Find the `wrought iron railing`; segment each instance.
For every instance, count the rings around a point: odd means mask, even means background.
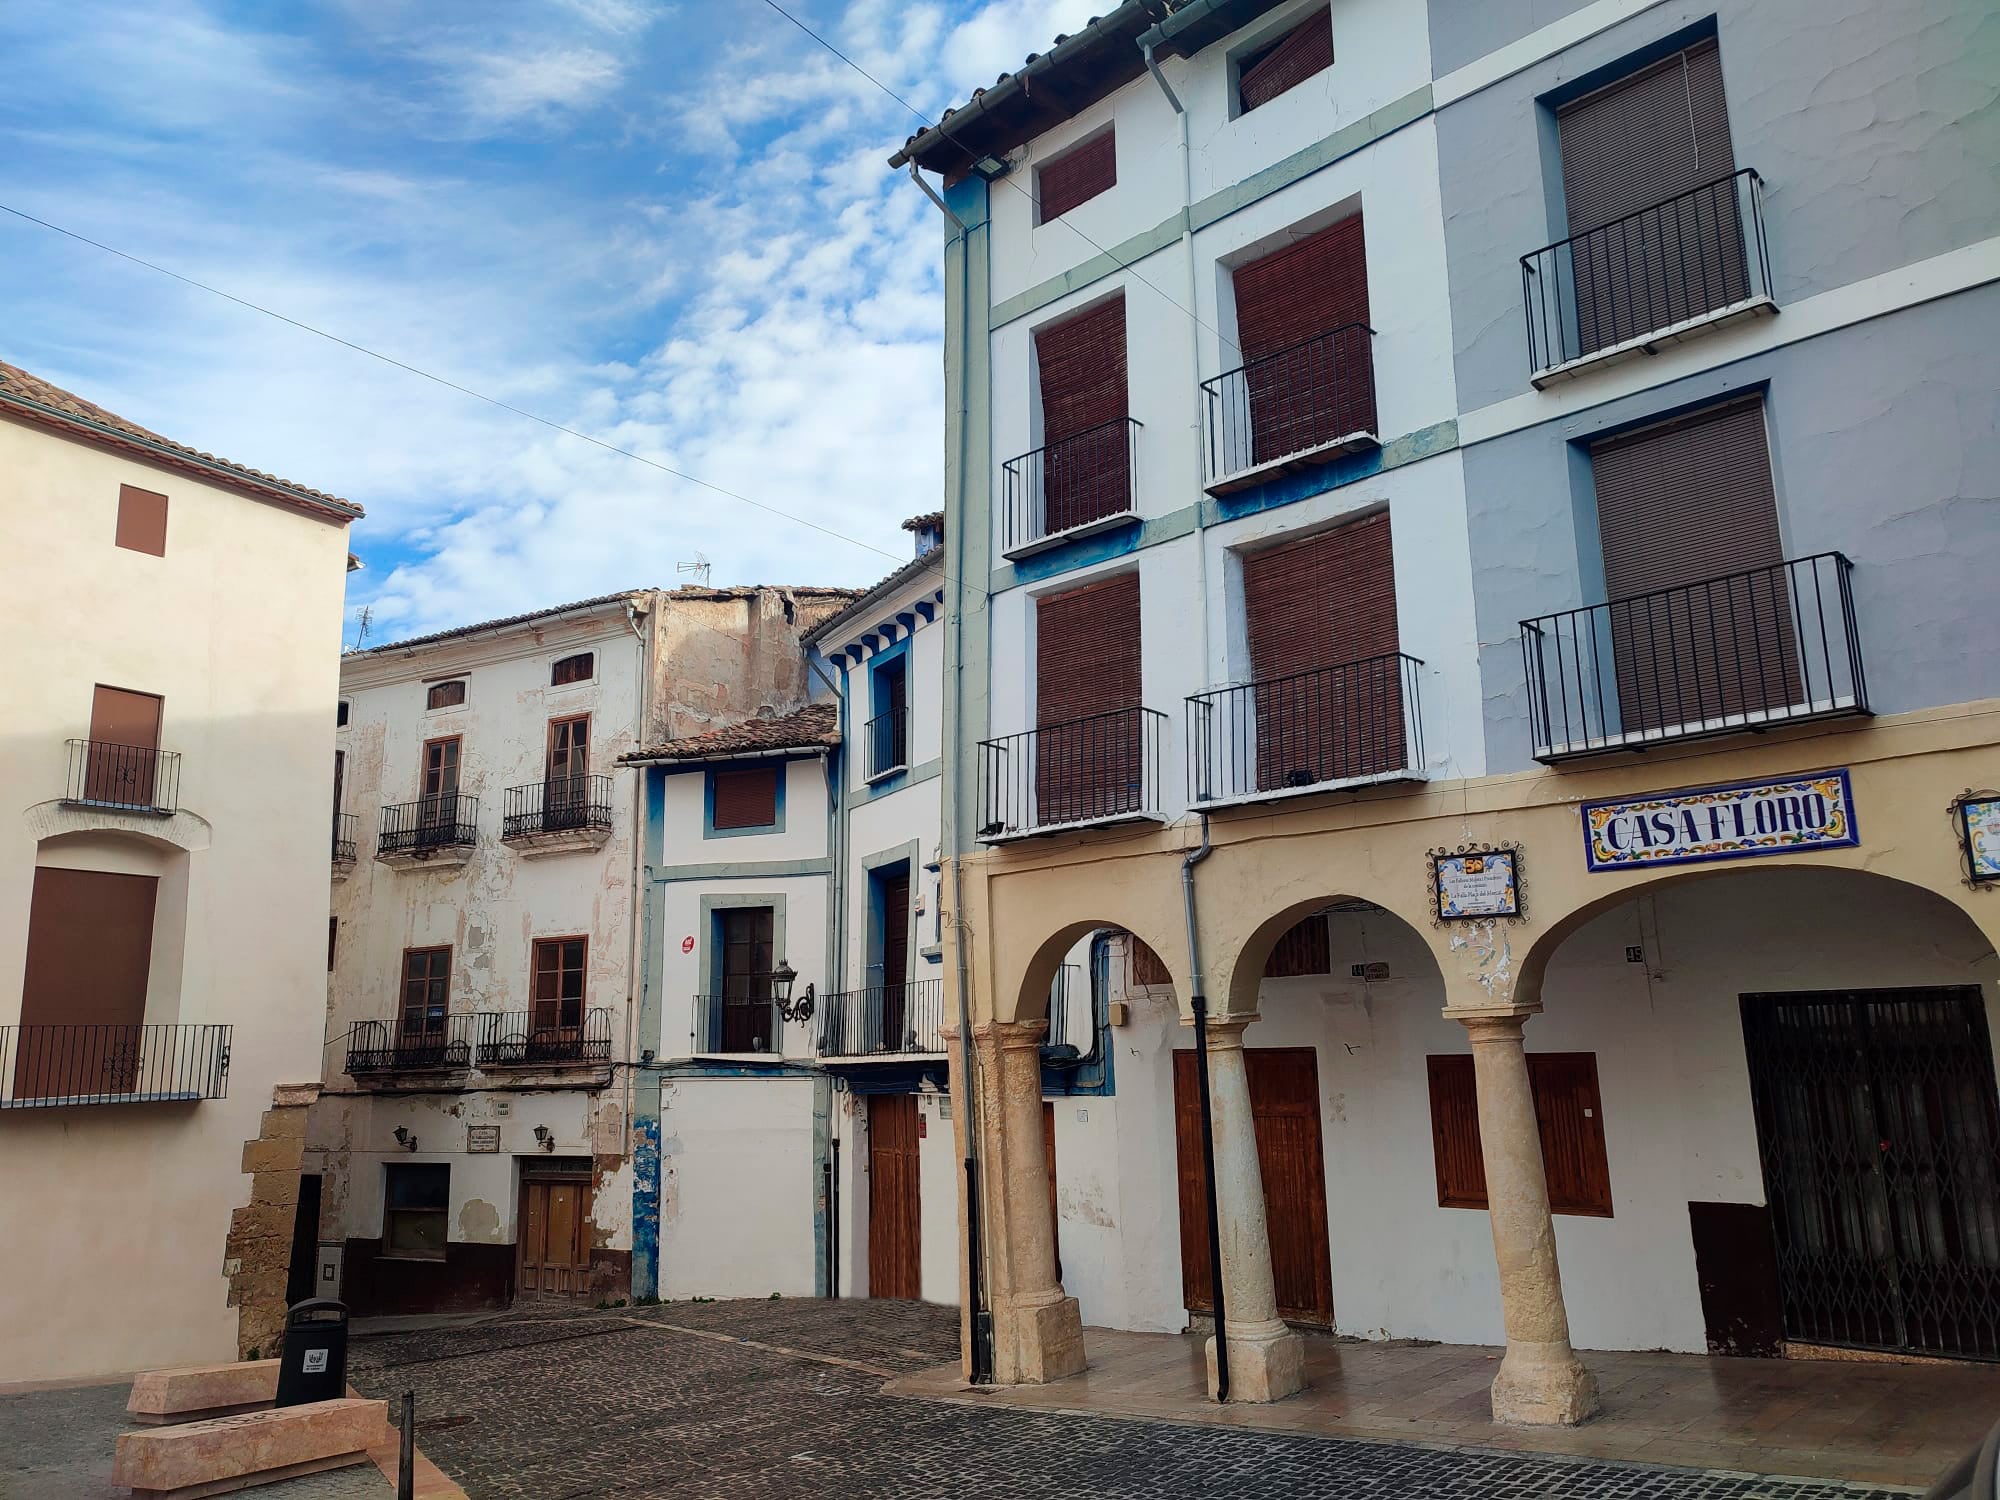
[[[558,833],[610,829],[612,821],[612,781],[606,774],[555,778],[507,788],[504,795],[502,837],[508,839]]]
[[[1706,319],[1721,310],[1772,296],[1770,260],[1762,213],[1760,178],[1753,168],[1744,168],[1672,198],[1525,255],[1521,259],[1531,370],[1538,377],[1576,360]]]
[[[414,802],[383,806],[377,855],[418,855],[444,849],[470,846],[477,841],[477,797],[459,793],[426,796]]]
[[[719,1054],[783,1054],[785,1016],[781,1005],[770,996],[769,976],[748,976],[738,993],[704,994],[693,997],[691,1052],[696,1055]]]
[[[225,1024],[156,1024],[32,1025],[0,1026],[0,1109],[147,1102],[188,1102],[226,1097],[232,1028]]]
[[[1425,764],[1420,691],[1422,661],[1406,655],[1387,654],[1354,662],[1245,683],[1190,696],[1187,700],[1189,793],[1195,804],[1222,802],[1267,793],[1401,778],[1421,774]]]
[[[980,806],[978,837],[993,841],[1066,826],[1132,818],[1160,817],[1160,785],[1166,717],[1155,710],[1129,707],[979,742]]]
[[[1043,1046],[1066,1059],[1086,1057],[1095,1050],[1096,1022],[1094,997],[1081,965],[1065,964],[1059,967],[1050,987],[1048,1002],[1048,1027]]]
[[[944,986],[941,978],[870,986],[827,996],[820,1002],[819,1054],[824,1057],[856,1057],[913,1054],[940,1054],[945,1050],[940,1032],[944,1022]]]
[[[465,1012],[436,1016],[415,1016],[397,1020],[356,1022],[349,1030],[346,1072],[355,1076],[400,1071],[437,1071],[466,1069],[471,1063],[474,1016]]]
[[[331,857],[334,863],[351,863],[355,860],[357,851],[358,815],[350,813],[335,813],[333,819],[331,849]]]
[[[481,1068],[608,1065],[612,1056],[611,1015],[606,1007],[571,1013],[575,1020],[564,1024],[559,1006],[553,1006],[522,1012],[478,1012],[476,1062]]]
[[[1825,553],[1521,622],[1534,756],[1541,761],[1869,711],[1848,558],[1838,553]]]
[[[1134,512],[1137,433],[1143,424],[1123,416],[1053,442],[1003,463],[1003,552],[1012,552],[1098,522]]]
[[[68,766],[64,801],[72,803],[165,815],[177,812],[180,753],[85,739],[67,740]]]
[[[871,719],[864,728],[867,747],[867,778],[873,779],[907,767],[909,762],[907,707],[890,710]]]
[[[1212,486],[1236,474],[1300,455],[1341,450],[1350,442],[1376,434],[1375,388],[1372,364],[1372,327],[1355,322],[1326,332],[1201,383],[1208,483]]]

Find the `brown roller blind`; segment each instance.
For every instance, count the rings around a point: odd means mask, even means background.
[[[1138,708],[1141,704],[1140,584],[1137,573],[1125,573],[1078,590],[1037,600],[1037,705],[1036,786],[1042,824],[1069,821],[1133,810],[1142,792],[1143,738]]]
[[[1037,173],[1037,196],[1042,222],[1049,222],[1116,184],[1115,132],[1108,130],[1052,159],[1040,167]]]
[[[1555,1212],[1585,1216],[1613,1216],[1594,1053],[1537,1054],[1527,1057],[1551,1208]],[[1427,1057],[1439,1206],[1485,1209],[1488,1199],[1479,1126],[1474,1061],[1467,1054]]]
[[[1594,444],[1591,453],[1620,708],[1626,731],[1694,721],[1723,712],[1790,705],[1799,693],[1797,648],[1779,530],[1761,399],[1751,398]]]
[[[1329,9],[1318,11],[1265,48],[1243,59],[1238,70],[1240,112],[1250,111],[1332,65],[1334,58]]]
[[[1359,212],[1234,270],[1232,280],[1236,303],[1239,345],[1246,363],[1256,361],[1313,336],[1352,323],[1367,323],[1369,315],[1363,219]]]
[[[1357,432],[1374,432],[1376,424],[1363,218],[1358,213],[1234,270],[1232,278],[1236,304],[1238,345],[1245,368],[1243,396],[1224,389],[1223,400],[1247,399],[1253,462],[1264,463]]]
[[[769,827],[776,823],[776,804],[780,767],[765,766],[742,770],[712,772],[712,826],[717,829]]]
[[[1040,480],[1043,513],[1032,532],[1051,535],[1131,508],[1129,435],[1122,421],[1128,412],[1124,300],[1121,295],[1073,318],[1038,330],[1035,340],[1043,419],[1043,443]]]

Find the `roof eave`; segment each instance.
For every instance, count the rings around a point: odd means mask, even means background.
[[[760,747],[746,750],[695,755],[671,755],[661,752],[634,751],[621,756],[617,760],[621,765],[642,766],[656,765],[693,767],[729,761],[810,758],[825,758],[836,746],[819,744],[814,745],[783,747]]]

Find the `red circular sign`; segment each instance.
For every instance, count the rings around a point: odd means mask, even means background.
[[[685,954],[690,953],[694,950],[695,944],[695,938],[691,935],[684,937],[681,946],[681,951]]]

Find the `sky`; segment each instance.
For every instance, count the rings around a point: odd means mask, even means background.
[[[714,583],[871,584],[910,554],[902,519],[942,505],[941,223],[935,207],[885,161],[918,122],[761,0],[6,0],[0,7],[0,203],[826,527],[841,541],[631,461],[1,212],[0,356],[176,440],[359,502],[344,643],[355,644],[366,607],[369,644],[622,589],[687,582],[675,565],[706,556]],[[930,118],[1104,8],[1104,0],[785,0],[787,7]]]

